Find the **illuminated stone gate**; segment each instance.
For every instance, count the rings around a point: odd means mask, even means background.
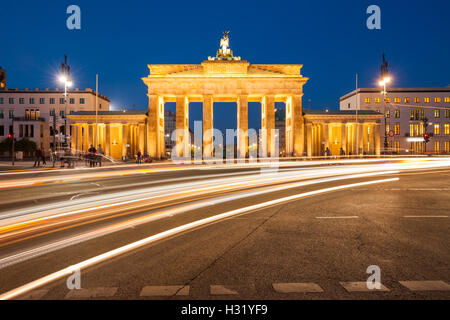
[[[286,106],[286,121],[285,130],[286,144],[285,149],[286,155],[302,155],[304,151],[304,133],[302,107],[303,85],[309,80],[301,75],[302,65],[255,65],[234,56],[229,46],[228,31],[221,40],[221,47],[218,51],[216,57],[212,57],[198,65],[149,65],[150,72],[149,76],[142,79],[148,87],[148,97],[149,101],[148,110],[148,134],[147,147],[150,156],[159,158],[164,156],[164,103],[169,102],[176,102],[176,129],[180,132],[185,132],[178,137],[176,150],[178,155],[182,155],[188,149],[189,139],[189,102],[203,102],[203,155],[205,159],[213,156],[213,102],[237,102],[237,143],[238,157],[245,157],[248,153],[248,102],[261,102],[261,129],[267,132],[267,140],[261,148],[267,148],[267,154],[271,155],[275,148],[272,136],[275,125],[275,102],[284,102]]]

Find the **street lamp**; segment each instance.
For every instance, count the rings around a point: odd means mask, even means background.
[[[67,89],[70,88],[73,84],[65,75],[61,75],[59,78],[59,81],[64,84],[64,103],[65,101],[64,110],[64,141],[67,148],[67,94]]]
[[[379,85],[383,87],[383,91],[380,93],[383,95],[384,99],[384,125],[385,123],[384,132],[384,149],[386,153],[386,151],[388,147],[387,127],[386,109],[387,91],[387,84],[391,82],[391,78],[387,76],[386,75],[379,83]]]

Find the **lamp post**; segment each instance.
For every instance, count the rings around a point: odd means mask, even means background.
[[[68,64],[67,63],[67,55],[64,55],[65,59],[64,63],[61,64],[61,76],[59,77],[59,81],[64,84],[64,135],[64,139],[65,147],[67,147],[67,94],[68,96],[67,89],[69,88],[73,85],[70,79],[70,68]]]
[[[68,92],[67,94],[67,89],[72,86],[72,82],[64,75],[62,75],[59,80],[60,80],[60,82],[64,84],[64,103],[65,101],[64,108],[64,140],[66,147],[67,145],[67,98]]]
[[[384,101],[384,122],[385,126],[384,135],[384,145],[385,153],[388,147],[387,127],[386,107],[387,101],[386,103],[387,97],[387,84],[391,82],[391,78],[387,76],[386,75],[379,83],[379,85],[383,87],[383,91],[380,93],[383,95]]]

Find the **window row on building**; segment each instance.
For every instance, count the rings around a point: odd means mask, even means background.
[[[15,104],[15,98],[8,98],[8,104]],[[46,104],[46,98],[39,98],[39,104]],[[48,98],[49,104],[55,104],[56,99],[54,98]],[[35,98],[29,98],[29,104],[36,104],[36,102]],[[25,102],[25,98],[18,98],[19,105],[20,104],[24,104]],[[59,104],[65,104],[65,98],[59,98]],[[79,98],[79,104],[85,104],[85,98]],[[69,103],[71,104],[75,104],[75,98],[69,98]],[[2,97],[0,97],[0,104],[4,104],[6,100]]]
[[[409,136],[412,137],[421,137],[425,134],[424,126],[423,124],[410,124]],[[446,135],[450,135],[450,124],[443,124],[445,125],[438,124],[434,124],[433,127],[433,132],[435,136],[437,135],[441,135],[443,128],[443,134]],[[388,135],[391,131],[397,136],[401,134],[400,128],[400,124],[386,124],[386,132]]]
[[[423,103],[431,103],[431,101],[434,101],[434,103],[441,103],[443,98],[437,97],[432,98],[428,97],[424,97],[423,99]],[[401,103],[402,101],[401,97],[396,97],[392,99],[388,97],[384,99],[386,103],[389,103],[393,102],[396,103]],[[404,99],[403,97],[403,102],[407,104],[411,103],[411,98],[409,97],[405,97]],[[366,97],[364,100],[366,104],[370,104],[372,100],[371,99],[370,97]],[[414,99],[414,103],[421,103],[421,98],[419,97],[415,97]],[[374,100],[375,103],[381,103],[381,98],[379,97],[375,97]],[[450,97],[446,97],[443,99],[445,103],[450,103]]]

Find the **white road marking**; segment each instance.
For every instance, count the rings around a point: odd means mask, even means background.
[[[347,292],[378,292],[382,291],[386,292],[390,290],[382,284],[381,285],[380,289],[369,289],[366,282],[340,282],[340,283],[344,288]]]
[[[427,216],[424,215],[420,216],[404,216],[404,218],[448,218],[448,216]]]
[[[450,291],[450,285],[443,281],[399,281],[399,283],[407,288],[412,291]]]
[[[316,293],[323,292],[323,289],[318,285],[314,283],[273,283],[272,285],[275,291],[279,293]]]
[[[357,219],[360,217],[356,216],[332,216],[328,217],[316,217],[316,219]]]
[[[234,288],[233,286],[215,285],[211,285],[210,288],[210,294],[213,295],[238,295],[238,292],[234,290],[231,289],[231,288],[235,289]]]
[[[398,181],[400,178],[391,178],[389,179],[375,180],[326,188],[293,195],[261,203],[236,209],[179,226],[131,243],[88,259],[76,264],[63,269],[9,291],[0,295],[0,300],[11,299],[26,292],[30,291],[61,278],[67,276],[71,275],[74,270],[80,270],[107,260],[125,253],[155,242],[175,235],[181,233],[197,229],[202,226],[207,225],[236,216],[264,209],[270,207],[312,196],[337,191],[344,190],[355,187],[383,183]]]
[[[99,287],[97,288],[86,288],[76,289],[70,290],[68,294],[65,297],[65,299],[85,299],[94,298],[111,297],[115,295],[118,289],[117,287]]]
[[[28,293],[17,298],[17,300],[39,300],[48,293],[49,290],[43,289],[38,289],[40,290],[35,290]]]
[[[176,294],[178,296],[188,296],[190,291],[190,286],[178,285],[176,286],[145,286],[141,291],[140,296],[144,297],[155,296],[172,296]]]

